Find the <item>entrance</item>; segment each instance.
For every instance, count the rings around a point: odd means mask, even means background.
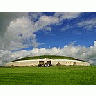
[[[74,61],[73,66],[76,65],[76,61],[75,63]]]
[[[51,61],[47,61],[47,64],[51,65]]]
[[[47,65],[50,66],[51,66],[51,61],[47,61]]]
[[[44,66],[44,61],[39,61],[38,67],[39,65],[39,67]]]

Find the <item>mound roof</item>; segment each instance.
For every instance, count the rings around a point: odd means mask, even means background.
[[[76,59],[72,57],[61,56],[51,55],[41,55],[43,56],[38,56],[30,57],[26,57],[12,61],[13,62],[18,61],[27,60],[38,59],[42,59],[46,58],[51,59],[63,59],[76,60],[85,62],[82,60]]]

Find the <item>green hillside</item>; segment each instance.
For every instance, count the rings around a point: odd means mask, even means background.
[[[26,60],[39,59],[49,58],[50,59],[63,59],[76,60],[85,62],[82,60],[76,59],[72,57],[61,56],[51,55],[41,55],[43,56],[38,56],[30,57],[26,57],[19,59],[13,61],[13,62],[17,61]]]

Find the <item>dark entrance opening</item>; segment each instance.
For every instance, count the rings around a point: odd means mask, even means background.
[[[51,61],[47,61],[47,65],[50,66],[52,66]]]
[[[73,66],[76,65],[76,61],[75,63],[74,61]]]
[[[44,66],[44,61],[39,61],[38,67],[40,67]]]
[[[51,61],[47,61],[44,65],[44,67],[48,67],[52,66],[51,63]]]
[[[51,61],[47,61],[47,64],[51,65]]]

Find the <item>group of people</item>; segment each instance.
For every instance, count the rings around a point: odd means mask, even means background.
[[[50,67],[50,64],[46,64],[43,66],[47,67]]]
[[[46,63],[44,64],[38,64],[38,67],[50,67],[51,65]]]

